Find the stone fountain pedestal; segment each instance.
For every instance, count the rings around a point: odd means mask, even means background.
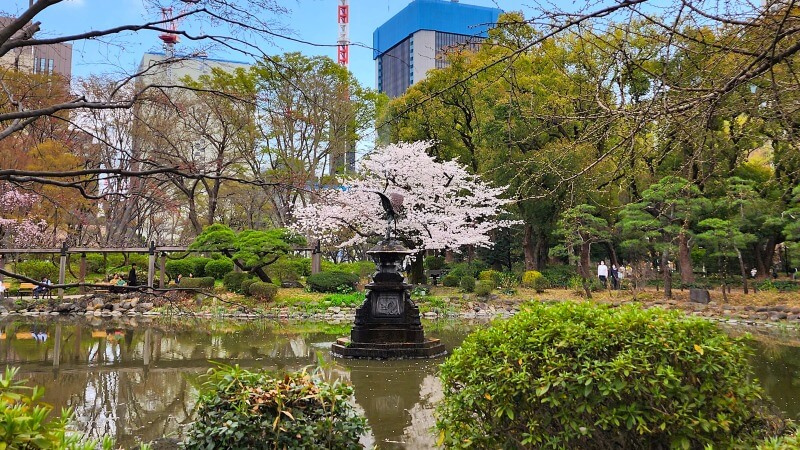
[[[404,258],[412,252],[396,240],[385,240],[367,252],[376,264],[377,270],[373,276],[373,281],[365,287],[368,291],[364,302],[356,311],[354,323],[350,337],[339,338],[331,347],[332,356],[348,358],[391,359],[432,358],[446,354],[445,346],[437,339],[425,338],[418,308],[411,299],[411,286],[405,283],[400,272]]]

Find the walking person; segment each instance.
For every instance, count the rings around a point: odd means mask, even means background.
[[[612,264],[610,272],[612,289],[614,290],[618,290],[619,288],[619,272],[617,266],[614,264]]]
[[[608,268],[605,264],[604,260],[601,260],[598,266],[597,270],[597,274],[600,281],[603,287],[603,289],[607,289]]]

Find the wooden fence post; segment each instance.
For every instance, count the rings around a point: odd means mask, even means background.
[[[65,278],[67,259],[67,254],[68,248],[66,242],[63,242],[61,247],[60,258],[59,277],[58,284],[62,286],[65,282]],[[58,287],[58,294],[59,298],[63,298],[64,292],[63,287]]]

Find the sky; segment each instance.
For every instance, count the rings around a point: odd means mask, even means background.
[[[136,24],[160,18],[160,12],[147,9],[143,0],[68,0],[46,10],[36,19],[42,22],[39,37],[51,37],[126,24]],[[79,77],[106,73],[121,74],[134,72],[144,52],[162,52],[161,42],[155,32],[139,32],[112,39],[79,41],[73,44],[73,75]],[[350,0],[350,41],[354,44],[350,49],[350,69],[363,86],[375,88],[375,66],[372,57],[372,34],[374,30],[406,6],[411,0]],[[338,36],[337,17],[338,0],[277,0],[291,12],[277,19],[298,39],[319,44],[335,45]],[[326,55],[336,60],[336,48],[332,46],[314,46],[277,38],[271,43],[258,43],[267,54],[278,54],[290,51],[299,51],[307,55]],[[495,7],[508,11],[525,10],[524,0],[460,0],[466,4]],[[17,15],[28,6],[28,0],[0,0],[0,14]],[[252,58],[233,53],[215,52],[208,57],[248,62],[253,62]],[[189,47],[182,41],[175,47],[178,53]],[[191,23],[183,24],[191,31]]]

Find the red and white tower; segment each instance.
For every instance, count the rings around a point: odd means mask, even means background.
[[[337,62],[341,65],[347,67],[349,63],[349,9],[348,0],[339,0],[337,15],[337,19],[339,31],[337,45]]]
[[[173,7],[161,7],[162,16],[162,20],[164,23],[164,27],[167,31],[161,33],[158,37],[163,41],[163,45],[166,57],[170,58],[174,56],[174,49],[175,45],[179,40],[179,36],[175,33],[177,30],[177,23],[173,15]]]

